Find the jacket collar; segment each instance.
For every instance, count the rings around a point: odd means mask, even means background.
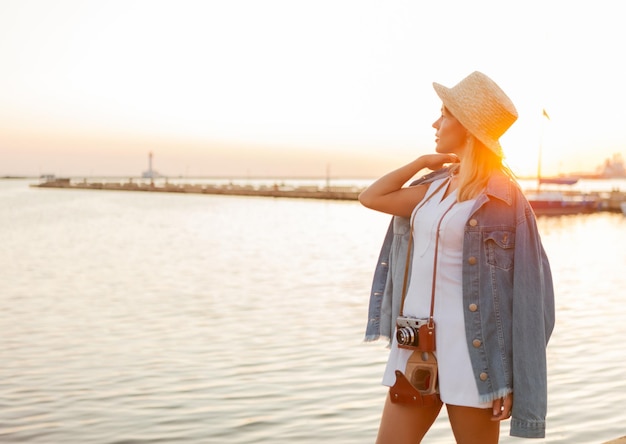
[[[485,194],[487,195],[501,200],[510,206],[513,204],[514,189],[515,185],[513,181],[509,176],[502,172],[497,172],[490,177],[485,190]],[[427,183],[450,175],[450,167],[445,167],[432,172],[411,183],[411,186],[423,183]]]

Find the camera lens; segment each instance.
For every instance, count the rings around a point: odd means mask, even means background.
[[[396,337],[397,340],[400,345],[417,345],[417,338],[416,333],[414,329],[410,327],[402,327],[397,330]]]

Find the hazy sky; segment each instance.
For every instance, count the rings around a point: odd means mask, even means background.
[[[481,70],[499,83],[516,104],[521,117],[502,140],[508,162],[518,174],[535,174],[539,147],[543,147],[543,171],[547,174],[593,170],[614,153],[626,153],[626,64],[624,60],[625,31],[621,1],[593,0],[472,1],[266,0],[167,1],[151,0],[0,0],[0,175],[53,173],[59,175],[139,175],[147,167],[148,151],[154,151],[154,168],[167,175],[314,175],[353,176],[375,177],[434,148],[434,122],[441,105],[432,87],[433,80],[451,87],[472,71]],[[544,107],[552,119],[541,117]]]

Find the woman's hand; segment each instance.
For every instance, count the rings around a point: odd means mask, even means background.
[[[513,401],[513,394],[511,393],[504,398],[495,399],[492,404],[493,412],[491,420],[494,421],[500,421],[508,419],[511,417]]]

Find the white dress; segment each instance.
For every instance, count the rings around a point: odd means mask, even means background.
[[[464,226],[468,219],[475,200],[470,200],[454,204],[441,223],[436,283],[434,318],[436,327],[436,356],[438,361],[440,397],[444,403],[462,406],[485,408],[491,407],[491,403],[480,403],[478,390],[475,381],[467,347],[463,312],[462,291],[462,261]],[[441,218],[457,198],[456,190],[442,200],[448,186],[444,186],[420,208],[414,211],[413,252],[410,282],[404,304],[404,315],[425,318],[429,316],[430,306],[436,228]],[[404,370],[408,359],[413,351],[399,348],[394,335],[388,361],[383,378],[383,385],[392,386],[395,382],[395,369]],[[426,196],[431,194],[447,178],[432,182]]]

